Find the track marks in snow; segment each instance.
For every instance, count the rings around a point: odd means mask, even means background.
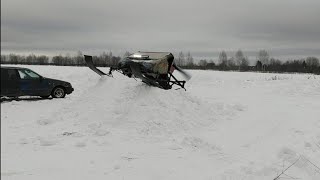
[[[310,179],[315,180],[320,178],[320,171],[319,167],[316,166],[312,160],[312,159],[306,157],[308,156],[301,154],[287,147],[283,147],[281,151],[279,151],[278,156],[279,160],[283,161],[282,162],[282,167],[277,167],[281,170],[284,170],[284,167],[288,167],[288,166],[293,164],[293,166],[285,173],[288,174],[294,177],[304,179]],[[317,159],[313,159],[313,161],[317,161]]]

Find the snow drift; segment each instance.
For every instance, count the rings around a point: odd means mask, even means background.
[[[148,86],[141,82],[115,74],[115,78],[100,78],[87,67],[28,66],[46,77],[54,77],[71,82],[75,89],[74,93],[64,99],[44,100],[26,97],[19,101],[6,101],[1,103],[1,178],[6,179],[177,179],[273,179],[294,162],[298,161],[280,177],[291,177],[303,179],[320,179],[320,149],[320,76],[305,74],[269,74],[207,71],[188,71],[194,76],[186,85],[187,90],[164,90]]]

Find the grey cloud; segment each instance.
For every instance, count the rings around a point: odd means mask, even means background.
[[[320,1],[316,0],[270,0],[266,1],[248,0],[201,0],[197,1],[187,0],[172,1],[168,0],[157,1],[145,0],[134,0],[130,1],[122,0],[95,0],[91,1],[77,0],[57,0],[53,1],[45,0],[2,0],[1,5],[1,50],[5,52],[17,52],[38,51],[51,53],[74,52],[79,50],[90,53],[96,53],[111,50],[120,55],[125,51],[149,50],[156,51],[189,51],[197,57],[214,57],[220,50],[234,51],[240,48],[250,54],[260,49],[266,49],[272,51],[276,56],[286,55],[311,53],[320,56],[320,31],[319,14]]]

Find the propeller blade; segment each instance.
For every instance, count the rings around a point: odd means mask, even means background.
[[[187,80],[191,79],[192,76],[181,68],[175,64],[173,64],[173,67],[182,74],[185,79]]]

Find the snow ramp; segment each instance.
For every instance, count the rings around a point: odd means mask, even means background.
[[[91,87],[78,99],[70,104],[62,110],[57,117],[57,123],[69,124],[67,127],[80,133],[88,135],[97,133],[101,130],[106,130],[121,134],[125,137],[148,139],[160,138],[169,139],[175,138],[188,134],[189,136],[205,127],[207,128],[214,125],[217,115],[214,110],[214,108],[183,90],[164,90],[157,88],[148,86],[141,82],[137,82],[132,79],[127,79],[119,77],[113,78],[106,77],[98,80],[96,84]],[[98,127],[95,132],[94,127]],[[66,129],[64,131],[71,131]]]

